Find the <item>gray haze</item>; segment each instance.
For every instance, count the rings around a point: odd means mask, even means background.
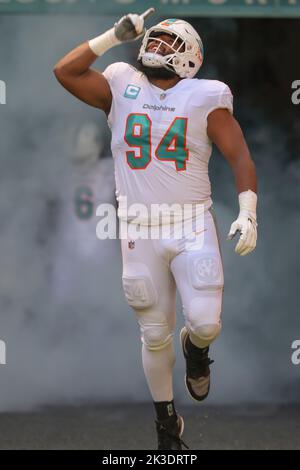
[[[111,401],[140,402],[150,399],[141,364],[139,331],[133,314],[124,299],[121,284],[121,259],[118,241],[99,241],[94,238],[96,220],[80,221],[74,217],[72,201],[74,186],[90,176],[79,161],[82,144],[77,137],[83,129],[100,128],[86,153],[108,155],[108,130],[104,114],[77,101],[58,85],[52,73],[52,67],[59,58],[74,46],[110,27],[116,18],[49,16],[22,17],[0,16],[0,79],[7,83],[7,105],[0,105],[0,230],[1,243],[0,312],[0,338],[7,344],[7,366],[0,366],[0,411],[28,409],[47,404],[74,404]],[[216,151],[211,164],[211,178],[222,243],[226,284],[223,308],[223,333],[211,350],[215,360],[210,403],[227,403],[299,401],[300,368],[291,364],[291,342],[300,337],[299,294],[299,262],[298,243],[300,231],[299,206],[300,169],[299,156],[295,150],[299,147],[299,109],[291,108],[289,90],[284,97],[280,116],[285,120],[285,102],[290,117],[283,127],[272,115],[272,99],[264,106],[263,91],[248,93],[249,85],[234,81],[234,70],[247,60],[247,40],[238,50],[239,64],[234,61],[241,24],[231,20],[216,20],[207,23],[205,34],[209,43],[212,33],[232,39],[232,53],[227,64],[217,47],[211,46],[212,57],[204,69],[205,78],[218,78],[231,84],[230,67],[237,97],[235,104],[257,165],[259,180],[259,239],[257,250],[248,257],[238,257],[234,252],[235,242],[226,242],[227,231],[237,214],[238,207],[232,172]],[[98,161],[96,157],[92,163],[92,182],[97,188],[97,173],[106,175],[99,186],[98,201],[114,202],[113,162],[108,158]],[[113,61],[132,60],[137,46],[122,46],[106,54],[97,64],[100,70]],[[188,403],[183,382],[184,366],[176,337],[177,363],[175,368],[174,383],[177,401]],[[178,330],[183,322],[178,302]]]

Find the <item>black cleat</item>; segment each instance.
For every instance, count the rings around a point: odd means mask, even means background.
[[[158,441],[158,450],[182,450],[182,446],[188,449],[188,447],[181,439],[182,434],[184,429],[184,422],[182,417],[178,415],[174,415],[164,420],[156,421],[156,426]]]
[[[187,340],[189,340],[189,335],[187,330],[184,326],[180,333],[180,339],[183,352],[186,362],[186,368],[185,383],[189,394],[195,401],[199,402],[204,400],[208,396],[210,387],[210,366],[214,361],[208,357],[209,347],[201,349],[194,346],[191,351],[187,351],[186,344]]]

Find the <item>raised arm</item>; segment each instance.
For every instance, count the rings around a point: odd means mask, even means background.
[[[90,68],[98,57],[91,49],[88,42],[86,42],[77,47],[61,59],[54,67],[54,73],[57,79],[61,84],[65,88],[77,98],[90,105],[103,110],[108,114],[110,110],[112,99],[111,91],[108,83],[103,74]]]
[[[54,67],[54,73],[58,81],[71,93],[79,99],[90,105],[103,110],[108,114],[111,108],[112,96],[109,85],[103,74],[91,68],[96,59],[101,56],[112,47],[121,43],[137,39],[144,34],[144,19],[154,12],[153,7],[142,14],[143,15],[130,14],[123,17],[109,30],[97,37],[80,45],[63,57]]]

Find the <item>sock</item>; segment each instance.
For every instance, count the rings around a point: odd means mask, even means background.
[[[153,401],[155,409],[156,410],[157,420],[162,421],[160,420],[165,420],[171,417],[172,416],[176,416],[176,413],[174,404],[174,400],[170,401],[154,402]]]

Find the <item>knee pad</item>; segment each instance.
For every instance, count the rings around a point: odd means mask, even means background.
[[[161,350],[167,346],[172,342],[173,338],[173,334],[170,330],[167,324],[161,323],[163,324],[145,324],[141,326],[142,337],[142,341],[144,345],[148,350],[155,351]]]
[[[148,267],[140,263],[129,263],[131,264],[126,266],[126,273],[124,273],[122,279],[124,292],[128,303],[132,308],[137,309],[143,309],[148,308],[152,306],[156,303],[157,299],[157,295]]]
[[[222,305],[223,287],[215,286],[215,289],[202,290],[202,295],[191,300],[188,305],[184,309],[187,329],[189,330],[192,341],[197,347],[205,347],[215,340],[220,333],[221,329],[221,320],[220,322]]]
[[[221,329],[221,323],[217,324],[204,324],[200,325],[193,329],[193,325],[187,326],[189,331],[191,342],[196,346],[200,348],[204,348],[208,346],[217,338],[220,333]]]
[[[197,334],[196,331],[204,325],[219,325],[221,316],[222,305],[223,289],[222,287],[219,287],[214,290],[211,289],[202,291],[202,295],[191,299],[188,305],[184,305],[184,314],[188,329]]]
[[[221,324],[204,324],[199,326],[192,330],[191,331],[191,332],[194,338],[196,336],[199,341],[200,339],[200,342],[209,344],[215,340],[220,333],[221,329]]]

